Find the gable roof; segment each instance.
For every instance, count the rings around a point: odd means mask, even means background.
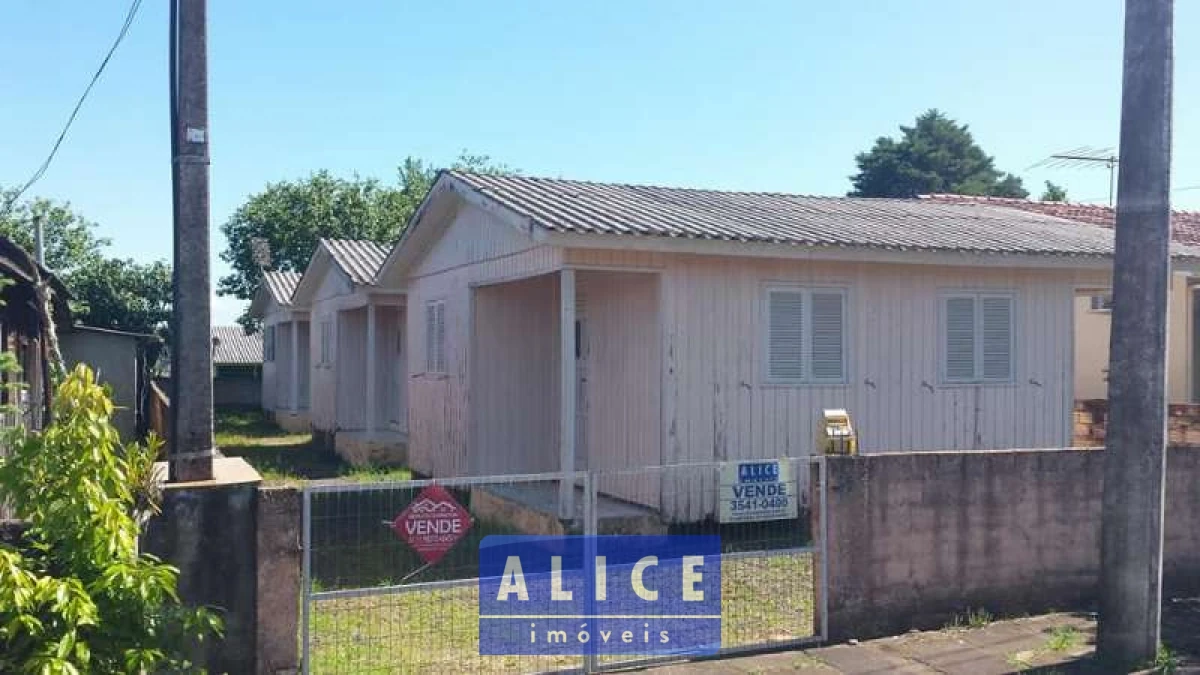
[[[453,170],[442,174],[491,200],[550,233],[674,238],[814,247],[1084,257],[1110,257],[1113,250],[1113,231],[1107,228],[1082,226],[1077,222],[1005,204],[943,202],[938,200],[825,197],[763,192],[741,192],[604,183],[530,177],[485,175]],[[1200,257],[1200,249],[1176,248],[1174,254],[1189,258]]]
[[[372,241],[364,240],[321,239],[319,244],[327,249],[337,265],[350,279],[355,285],[374,284],[375,277],[388,254],[391,248]]]
[[[280,305],[290,305],[294,291],[301,278],[301,274],[297,272],[288,270],[280,270],[276,271],[267,271],[263,273],[263,283],[273,300]]]
[[[246,334],[241,326],[212,326],[211,330],[213,349],[213,364],[218,365],[237,365],[260,364],[262,360],[262,333]]]
[[[947,204],[967,204],[1001,206],[1109,228],[1115,227],[1116,209],[1107,205],[1061,202],[1039,201],[1015,198],[944,194],[920,195],[922,200]],[[1177,243],[1194,246],[1200,245],[1200,212],[1172,210],[1172,240]]]

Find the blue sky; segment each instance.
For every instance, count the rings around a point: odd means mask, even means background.
[[[1116,146],[1118,137],[1123,2],[1119,0],[1013,0],[997,3],[932,0],[785,1],[621,0],[593,3],[511,0],[500,2],[210,0],[213,254],[225,247],[217,228],[245,198],[270,181],[299,177],[319,168],[392,180],[399,161],[408,154],[445,164],[463,149],[485,154],[536,176],[842,195],[854,170],[853,155],[933,106],[970,125],[977,139],[1004,170],[1020,174],[1036,197],[1047,178],[1066,185],[1073,200],[1106,200],[1108,175],[1102,170],[1026,169],[1053,152],[1080,146]],[[83,110],[54,165],[30,193],[69,200],[113,240],[115,253],[141,259],[168,258],[171,252],[166,60],[167,2],[149,0]],[[4,0],[0,32],[0,185],[18,185],[37,166],[117,30],[127,7],[126,0]],[[1200,158],[1185,151],[1200,142],[1200,3],[1183,1],[1176,6],[1175,187],[1200,186]],[[240,309],[238,302],[221,298],[214,306],[214,322],[230,322]],[[1176,207],[1200,208],[1199,189],[1174,192]],[[214,260],[214,278],[225,270]]]

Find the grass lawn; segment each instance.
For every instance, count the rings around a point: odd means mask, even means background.
[[[442,673],[446,672],[513,673],[579,667],[580,657],[478,656],[478,605],[476,585],[467,586],[362,598],[327,600],[313,602],[312,649],[313,673]],[[727,560],[722,563],[722,643],[728,647],[792,640],[813,635],[813,589],[811,556],[803,555]]]
[[[359,481],[406,480],[412,476],[406,469],[366,467],[353,467],[332,453],[313,446],[311,434],[290,434],[282,430],[272,422],[258,409],[217,409],[215,424],[215,441],[221,452],[227,456],[243,456],[270,483],[296,483],[308,480],[340,478]]]

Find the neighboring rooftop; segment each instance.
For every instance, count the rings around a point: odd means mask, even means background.
[[[1111,228],[1115,226],[1115,208],[1105,205],[1065,202],[1038,201],[1014,198],[994,197],[946,194],[920,195],[921,199],[937,203],[961,205],[965,204],[1006,207]],[[1200,212],[1175,210],[1172,214],[1172,238],[1174,242],[1191,246],[1200,246]]]
[[[242,326],[212,326],[213,358],[214,365],[249,365],[262,363],[262,337],[261,333],[246,335]]]
[[[263,273],[263,282],[275,302],[280,305],[290,305],[293,293],[302,276],[299,272],[279,270],[281,271],[267,271]]]
[[[519,176],[497,176],[449,170],[450,175],[548,231],[566,233],[642,236],[805,246],[884,249],[889,250],[1104,257],[1113,254],[1113,232],[1108,228],[1087,225],[1012,205],[927,199],[887,199],[809,196],[779,193],[743,192],[600,183]],[[1200,250],[1176,246],[1173,254],[1191,258],[1200,257]]]
[[[362,240],[322,239],[322,243],[329,251],[337,265],[350,277],[352,282],[356,284],[373,284],[376,275],[390,251],[390,248],[372,241]]]

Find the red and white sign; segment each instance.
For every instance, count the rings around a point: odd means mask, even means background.
[[[391,526],[395,533],[415,550],[427,564],[436,563],[467,533],[471,525],[470,514],[444,489],[436,484],[426,488],[396,517]]]

